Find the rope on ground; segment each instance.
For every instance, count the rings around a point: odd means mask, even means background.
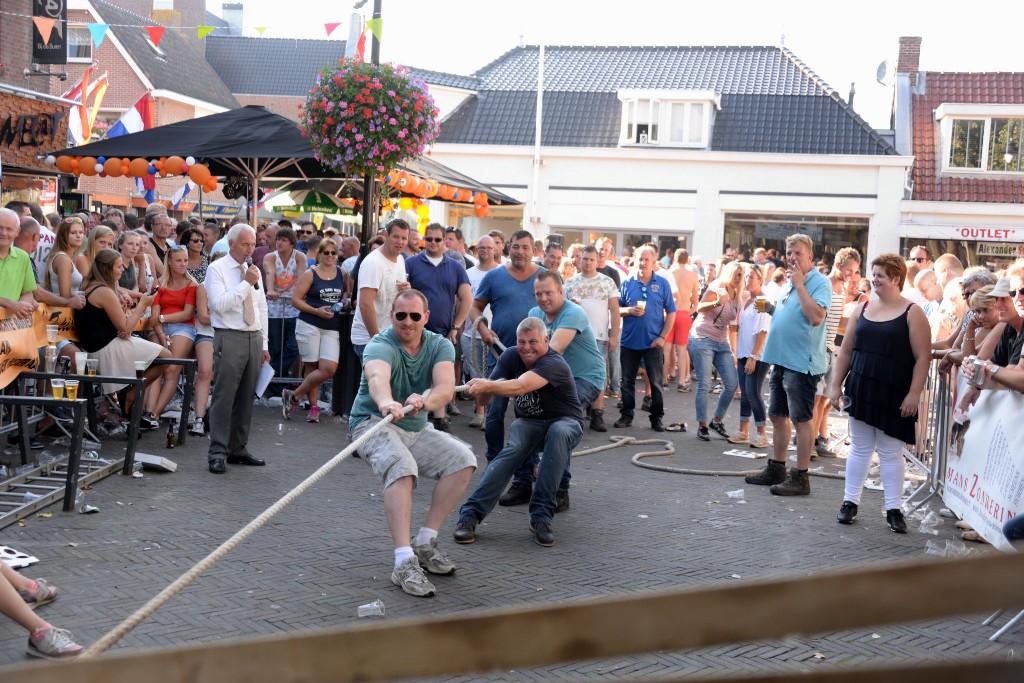
[[[394,420],[393,415],[388,415],[319,468],[308,477],[190,569],[83,652],[81,658],[91,658],[103,653],[131,631],[233,549],[239,545],[279,512],[314,485],[384,426]],[[412,411],[412,406],[404,406],[403,413],[407,414]],[[455,389],[460,390],[467,388],[463,386]]]
[[[676,451],[675,446],[669,439],[638,439],[634,437],[622,436],[614,436],[609,438],[612,443],[594,448],[575,451],[571,457],[580,457],[606,451],[623,446],[658,445],[662,446],[661,450],[638,452],[631,457],[631,462],[642,468],[663,472],[703,476],[743,476],[760,473],[761,469],[745,470],[713,470],[676,467],[645,462],[641,461],[646,458],[672,456]],[[845,479],[845,474],[839,473],[811,472],[811,476],[836,479]]]

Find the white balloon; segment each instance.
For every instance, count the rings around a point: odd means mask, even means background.
[[[100,173],[104,171],[104,167],[102,164],[96,163],[94,167],[96,173]]]
[[[190,166],[194,165],[196,162],[195,158],[193,156],[189,156],[185,159],[186,165]]]
[[[57,158],[53,155],[48,155],[45,159],[45,163],[50,166],[51,166],[55,165],[56,159]]]

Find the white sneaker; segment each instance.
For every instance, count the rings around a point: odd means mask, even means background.
[[[435,586],[427,579],[415,555],[403,561],[393,572],[390,578],[393,584],[400,587],[405,593],[418,597],[433,597],[436,592]]]
[[[413,550],[421,567],[431,574],[442,575],[449,575],[454,573],[458,566],[448,558],[437,546],[437,539],[435,538],[430,543],[421,545],[413,545]]]
[[[51,626],[45,630],[40,638],[36,639],[30,636],[27,651],[27,655],[47,659],[63,659],[75,657],[83,651],[83,647],[74,642],[69,631]]]

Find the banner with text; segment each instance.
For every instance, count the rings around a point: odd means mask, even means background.
[[[1024,414],[1024,395],[1013,391],[983,391],[976,405],[969,410],[970,419],[965,430],[954,428],[950,433],[950,444],[946,463],[944,499],[950,509],[966,521],[996,548],[1009,551],[1010,547],[1001,530],[1003,523],[1021,512],[1024,495],[1024,449],[1019,447],[1024,441],[1024,422],[1019,417]]]
[[[39,348],[48,345],[46,325],[58,325],[58,339],[73,341],[77,340],[73,317],[73,312],[71,308],[39,306],[34,313],[32,318],[20,319],[13,317],[0,317],[0,388],[7,387],[23,370],[37,370],[39,359]]]

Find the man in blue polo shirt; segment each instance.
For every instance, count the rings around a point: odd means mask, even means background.
[[[406,259],[405,265],[410,286],[427,296],[431,315],[425,329],[450,339],[456,350],[456,377],[460,375],[459,363],[461,346],[459,339],[472,303],[472,291],[465,267],[460,261],[445,255],[444,236],[444,227],[434,222],[426,227],[424,235],[425,249],[419,253]],[[432,416],[431,421],[436,430],[448,431],[447,419],[443,410],[439,415]],[[452,414],[459,414],[451,402],[445,409]]]
[[[772,327],[762,355],[762,362],[774,365],[771,373],[768,414],[773,424],[773,454],[762,472],[745,477],[748,484],[770,485],[770,492],[775,495],[807,495],[811,492],[807,473],[816,435],[813,417],[816,387],[827,366],[825,321],[831,303],[832,287],[830,280],[815,268],[812,238],[803,234],[793,234],[786,239],[786,260],[790,284],[783,290],[773,316]],[[791,424],[795,427],[797,435],[797,466],[786,475],[787,450],[791,436]]]
[[[651,386],[651,407],[650,418],[652,429],[659,432],[665,431],[662,421],[664,413],[662,389],[663,371],[663,345],[674,324],[676,307],[670,284],[665,278],[654,273],[653,268],[658,254],[653,247],[646,245],[636,251],[638,268],[621,283],[619,305],[623,321],[620,345],[622,406],[619,420],[613,425],[619,429],[632,425],[635,405],[635,382],[639,366],[643,361]]]

